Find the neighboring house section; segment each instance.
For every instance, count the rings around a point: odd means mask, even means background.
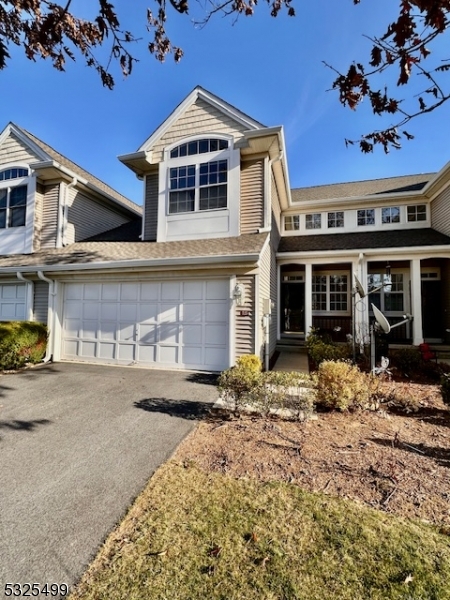
[[[17,271],[7,275],[0,273],[0,320],[33,319],[46,322],[47,318],[49,287],[44,274],[33,273],[24,278],[20,266],[26,264],[28,255],[49,249],[62,248],[73,243],[140,218],[141,208],[19,126],[10,123],[0,135],[0,255],[16,255],[21,256]]]
[[[447,341],[450,321],[450,164],[436,174],[415,175],[290,190],[283,127],[267,127],[204,89],[197,86],[136,151],[118,158],[143,181],[144,214],[131,202],[27,132],[11,124],[0,137],[0,226],[0,243],[6,251],[0,259],[0,319],[48,320],[50,332],[49,351],[55,359],[150,367],[219,371],[233,365],[239,355],[257,353],[267,365],[281,339],[304,339],[314,326],[344,342],[348,334],[366,342],[373,318],[372,303],[395,325],[408,313],[414,320],[394,329],[390,341],[418,344],[424,341]],[[368,294],[361,299],[355,285],[356,277]]]

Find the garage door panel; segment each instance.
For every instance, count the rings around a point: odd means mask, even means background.
[[[119,341],[134,341],[135,329],[135,323],[119,323],[119,333],[118,337]]]
[[[88,321],[84,320],[82,323],[82,327],[80,329],[80,335],[82,338],[95,339],[97,336],[97,327],[98,323],[97,320],[93,321]]]
[[[223,281],[206,281],[206,300],[228,300],[229,296],[229,282],[225,280]]]
[[[203,300],[204,290],[203,285],[201,285],[197,282],[185,282],[181,285],[183,285],[183,298],[185,301],[196,300]]]
[[[184,304],[183,309],[183,316],[182,318],[183,322],[201,322],[203,314],[203,303],[197,303],[193,304],[189,303],[190,304]]]
[[[25,305],[26,288],[25,284],[4,284],[0,286],[0,320],[23,320],[26,318]]]
[[[161,298],[164,302],[164,300],[180,300],[180,282],[163,282],[161,285]]]
[[[100,342],[98,345],[98,357],[104,359],[109,360],[113,360],[115,357],[116,344],[112,343]]]
[[[135,323],[138,317],[138,306],[135,304],[124,303],[126,304],[120,304],[119,307],[120,320],[127,321]]]
[[[157,303],[150,303],[146,301],[139,306],[139,323],[147,322],[151,322],[156,323],[159,312]]]
[[[155,344],[157,341],[157,326],[155,325],[144,324],[140,324],[139,329],[139,336],[138,340],[139,344]]]
[[[107,301],[107,300],[111,301],[115,301],[119,300],[119,289],[117,285],[118,284],[104,284],[102,285],[101,294],[101,299]]]
[[[91,360],[97,362],[124,364],[162,365],[172,367],[213,370],[221,370],[229,366],[228,329],[230,306],[229,280],[191,280],[187,281],[134,282],[67,284],[65,288],[65,298],[63,318],[63,358]]]
[[[100,299],[101,291],[101,285],[99,284],[87,284],[84,288],[84,292],[83,296],[84,300],[94,300],[98,301]]]
[[[206,306],[206,322],[226,322],[225,314],[226,316],[225,308],[223,303],[207,303]]]
[[[160,308],[159,321],[162,323],[171,323],[179,321],[179,304],[175,304],[171,303],[172,304],[163,303]]]
[[[120,301],[137,301],[139,294],[139,285],[136,283],[132,283],[128,284],[121,284]]]
[[[183,325],[183,345],[201,345],[202,343],[203,325]]]
[[[140,299],[143,301],[147,301],[158,300],[159,296],[160,284],[155,282],[156,283],[145,283],[141,284],[141,290]]]
[[[164,323],[159,326],[159,342],[170,343],[179,343],[179,336],[180,328],[179,324],[175,323]]]
[[[159,362],[169,365],[175,365],[179,363],[179,358],[178,353],[179,349],[178,346],[171,346],[159,345]]]
[[[100,305],[97,303],[89,302],[85,302],[83,305],[83,319],[86,320],[86,319],[91,320],[98,320],[99,316],[99,311]]]
[[[207,324],[205,328],[205,341],[207,345],[219,345],[223,347],[225,345],[223,341],[227,339],[227,327],[224,325],[213,324],[211,325]]]
[[[204,360],[203,359],[203,349],[200,345],[196,347],[182,347],[182,363],[187,366],[192,365],[196,365],[203,364]]]
[[[143,363],[156,363],[156,346],[138,346],[138,352],[137,361]]]

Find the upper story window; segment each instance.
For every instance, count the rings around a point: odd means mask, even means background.
[[[427,217],[426,205],[413,205],[407,207],[407,218],[408,222],[426,221]]]
[[[344,212],[342,211],[339,211],[335,212],[329,212],[328,215],[328,228],[340,228],[344,227]]]
[[[210,139],[201,139],[187,142],[180,145],[170,151],[169,173],[169,189],[168,214],[175,214],[228,208],[228,182],[229,160],[228,156],[229,140],[212,138]],[[206,153],[212,159],[207,161]]]
[[[296,231],[300,229],[300,215],[288,215],[290,216],[285,216],[285,231]]]
[[[375,210],[373,209],[361,209],[357,211],[357,226],[374,225],[375,223]]]
[[[29,173],[28,169],[19,167],[14,167],[0,171],[0,181],[20,178],[24,177],[28,177]]]
[[[399,223],[400,221],[400,208],[398,207],[385,207],[387,208],[382,208],[382,224]]]
[[[172,149],[170,153],[170,158],[176,158],[208,153],[228,149],[229,145],[228,140],[212,138],[200,139],[184,143]]]
[[[29,172],[27,168],[17,167],[11,167],[0,172],[0,229],[11,228],[25,226],[26,222],[26,210],[28,189],[26,185],[21,184],[17,185],[1,184],[3,182],[18,179],[23,179],[29,176]]]
[[[305,225],[306,229],[320,229],[321,227],[321,213],[316,213],[312,214],[307,214],[305,217]]]

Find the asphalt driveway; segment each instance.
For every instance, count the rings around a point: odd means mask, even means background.
[[[211,383],[211,376],[163,371],[64,363],[60,363],[0,377],[0,599],[7,583],[75,583],[105,538],[158,466],[167,459],[217,396],[216,388]]]

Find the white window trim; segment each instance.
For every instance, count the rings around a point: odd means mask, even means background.
[[[337,271],[317,271],[313,270],[312,277],[317,276],[326,276],[326,296],[327,308],[325,311],[321,310],[312,310],[312,316],[351,316],[351,275],[350,271],[341,270]],[[334,275],[347,275],[347,311],[342,311],[330,310],[330,276]]]
[[[28,170],[29,174],[27,177],[24,177],[0,181],[0,189],[10,188],[23,185],[27,185],[26,215],[25,226],[0,228],[0,254],[1,252],[1,238],[7,236],[24,236],[24,243],[21,250],[17,253],[31,253],[33,249],[34,219],[36,184],[36,178],[33,174],[28,164],[21,161],[2,164],[0,170],[6,170],[12,168],[23,168]]]
[[[164,149],[164,158],[159,167],[158,221],[157,241],[166,241],[168,223],[182,219],[187,220],[197,219],[208,216],[215,217],[222,215],[227,215],[229,219],[229,227],[228,236],[239,236],[240,175],[240,151],[234,147],[234,140],[232,136],[221,133],[209,132],[204,133],[180,139]],[[228,163],[227,200],[227,207],[204,210],[199,210],[197,202],[194,211],[169,214],[170,174],[170,168],[191,165],[198,166],[202,163],[226,159]],[[179,145],[201,139],[220,139],[227,140],[229,145],[227,149],[206,153],[174,158],[170,158],[170,151]],[[181,236],[177,239],[191,239],[191,236]],[[225,237],[222,232],[215,237]],[[210,234],[204,237],[212,237]]]

